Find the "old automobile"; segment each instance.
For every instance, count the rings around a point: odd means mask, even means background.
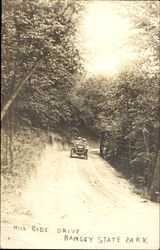
[[[70,155],[71,158],[76,157],[82,157],[87,160],[88,158],[88,144],[86,139],[84,138],[78,137],[77,139],[72,141],[72,146],[71,150]]]

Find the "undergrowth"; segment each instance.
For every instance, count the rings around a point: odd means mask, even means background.
[[[22,215],[22,214],[26,216],[30,215],[30,211],[26,210],[24,206],[23,201],[21,198],[22,192],[27,180],[31,175],[36,174],[36,167],[42,152],[48,142],[48,137],[46,133],[40,130],[36,129],[31,129],[23,127],[13,135],[12,147],[13,163],[11,167],[10,153],[9,149],[6,155],[6,139],[7,131],[4,129],[2,129],[1,136],[1,196],[1,200],[2,206],[1,204],[2,214],[2,222],[9,222],[17,220],[18,216]]]

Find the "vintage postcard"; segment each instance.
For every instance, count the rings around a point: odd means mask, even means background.
[[[2,72],[1,76],[2,81],[1,96],[2,103],[1,116],[1,249],[142,249],[159,250],[159,217],[160,187],[159,174],[160,162],[159,131],[160,133],[159,112],[160,108],[159,67],[159,1],[155,1],[59,0],[3,0],[2,5],[2,60],[1,64]]]

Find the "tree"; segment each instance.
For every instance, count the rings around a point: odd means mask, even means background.
[[[52,105],[57,101],[55,100],[49,103],[48,100],[53,99],[57,90],[59,94],[62,90],[66,93],[74,83],[75,77],[81,68],[81,65],[79,53],[74,42],[74,38],[77,31],[76,23],[79,17],[79,13],[82,7],[82,3],[76,2],[64,1],[63,3],[58,1],[47,1],[44,3],[38,0],[24,1],[18,0],[15,2],[12,1],[3,3],[2,32],[2,46],[3,50],[2,57],[2,78],[3,82],[2,91],[2,106],[6,109],[19,92],[21,93],[14,103],[16,107],[16,114],[20,113],[20,116],[28,114],[30,120],[38,111],[38,117],[40,114],[43,121],[44,117],[43,112],[48,111],[48,106],[49,104],[51,109],[56,108]],[[58,98],[64,98],[64,92],[62,96]],[[30,105],[28,102],[28,96],[30,99]],[[41,59],[41,63],[37,65],[37,64]],[[35,67],[35,71],[30,70]],[[29,82],[28,86],[24,85]],[[28,78],[32,76],[32,80]]]

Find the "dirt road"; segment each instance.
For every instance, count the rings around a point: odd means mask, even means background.
[[[146,201],[133,193],[133,189],[129,183],[105,161],[99,157],[98,150],[94,149],[90,150],[89,159],[87,160],[75,158],[70,158],[68,150],[64,151],[57,148],[48,146],[43,152],[35,174],[27,182],[27,184],[20,193],[20,201],[27,209],[28,215],[19,214],[14,222],[6,223],[2,223],[2,229],[1,240],[3,248],[42,248],[89,249],[158,249],[159,212],[159,208],[157,204]]]

